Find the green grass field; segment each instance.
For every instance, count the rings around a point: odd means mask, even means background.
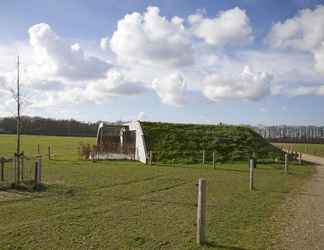
[[[47,190],[42,192],[0,191],[0,249],[202,249],[269,249],[276,237],[278,227],[273,217],[279,213],[281,218],[286,215],[279,209],[289,192],[294,192],[304,183],[314,170],[311,166],[290,165],[290,175],[284,175],[281,164],[273,165],[258,165],[255,175],[256,192],[249,192],[247,163],[225,164],[217,165],[215,170],[210,166],[190,165],[162,166],[147,166],[136,162],[114,161],[89,162],[78,160],[78,142],[93,143],[95,138],[79,138],[32,136],[23,136],[23,148],[26,155],[36,154],[37,144],[41,143],[41,148],[45,150],[48,144],[52,144],[56,154],[55,160],[43,160],[43,180],[47,186]],[[208,244],[200,248],[195,245],[196,200],[197,190],[195,184],[200,177],[206,178],[208,183],[207,234]],[[15,137],[10,135],[0,135],[0,156],[10,156],[15,150]]]
[[[274,143],[274,145],[278,147],[282,147],[286,149],[288,149],[292,148],[293,151],[295,151],[310,154],[312,155],[324,157],[324,144],[310,144],[292,143]]]

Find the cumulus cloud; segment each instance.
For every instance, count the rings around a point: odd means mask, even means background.
[[[313,51],[315,63],[315,67],[318,72],[320,72],[324,74],[324,40],[321,44],[321,46],[317,48]]]
[[[187,65],[193,63],[193,52],[190,35],[186,30],[183,24],[183,20],[178,17],[173,17],[170,21],[165,17],[160,16],[159,8],[155,7],[148,7],[146,11],[142,14],[136,12],[126,15],[123,19],[118,22],[118,28],[113,34],[111,41],[111,49],[121,60],[129,62],[137,62],[147,64],[152,64],[170,67]]]
[[[315,62],[315,68],[320,72],[324,73],[324,28],[323,30],[324,22],[324,5],[320,5],[313,9],[303,9],[295,16],[282,22],[275,23],[271,30],[266,39],[267,43],[271,46],[275,48],[287,48],[299,50],[309,52],[313,54]]]
[[[320,85],[316,86],[299,86],[295,88],[290,89],[288,93],[288,95],[293,96],[310,96],[308,95],[317,96],[324,96],[324,85]]]
[[[313,10],[309,9],[304,9],[300,11],[297,15],[283,22],[279,22],[273,25],[272,29],[267,38],[268,43],[273,47],[278,48],[291,48],[305,50],[311,50],[321,45],[324,40],[324,31],[322,27],[324,26],[324,5],[320,5]]]
[[[220,12],[215,18],[205,18],[201,13],[189,16],[188,20],[191,25],[192,33],[199,38],[204,39],[205,42],[211,45],[219,47],[229,44],[235,45],[239,44],[244,44],[253,40],[252,32],[252,28],[250,25],[249,17],[246,14],[246,12],[238,7],[225,11]]]
[[[31,82],[28,87],[35,90],[46,91],[60,91],[64,90],[65,86],[65,84],[59,81],[51,80],[35,80]]]
[[[263,72],[253,72],[247,65],[241,74],[237,76],[226,76],[218,74],[212,74],[207,76],[204,80],[202,85],[203,89],[203,94],[209,99],[213,101],[224,99],[239,99],[258,100],[270,94],[270,84],[272,80],[272,76],[270,74]]]
[[[109,71],[104,79],[99,80],[90,82],[86,88],[85,92],[88,100],[93,101],[99,103],[104,102],[106,98],[113,96],[124,95],[135,95],[140,94],[145,92],[149,89],[143,85],[145,84],[139,82],[127,80],[124,75],[120,72],[116,71]]]
[[[152,83],[152,87],[160,98],[162,102],[168,105],[175,106],[179,107],[183,105],[185,101],[185,98],[187,86],[185,80],[181,74],[179,73],[174,73],[170,75],[163,78],[158,78],[154,79]]]
[[[85,55],[79,44],[70,45],[55,33],[48,24],[41,23],[31,27],[29,30],[30,44],[33,48],[34,54],[34,59],[36,64],[32,70],[33,71],[42,71],[45,75],[58,76],[73,80],[78,80],[95,79],[103,77],[110,66],[108,63],[96,57],[90,56],[89,57]]]
[[[103,37],[100,42],[100,48],[105,51],[109,49],[109,37]]]

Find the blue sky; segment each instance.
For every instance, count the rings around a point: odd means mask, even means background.
[[[181,0],[145,1],[136,0],[120,1],[49,1],[25,1],[0,1],[0,116],[13,115],[14,105],[9,90],[14,87],[16,55],[20,55],[22,62],[22,82],[25,99],[24,110],[25,115],[38,115],[57,118],[73,118],[88,121],[105,120],[109,121],[139,119],[160,121],[209,123],[222,122],[234,124],[305,124],[324,125],[324,22],[324,1],[301,0],[281,1],[240,0],[198,1]]]

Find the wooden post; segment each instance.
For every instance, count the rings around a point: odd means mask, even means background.
[[[205,150],[203,150],[202,155],[202,164],[204,167],[205,163]]]
[[[215,152],[213,150],[213,167],[215,170]]]
[[[16,173],[16,156],[15,153],[13,159],[12,157],[13,171],[13,182],[15,182],[16,184],[17,180],[16,176],[17,178]]]
[[[4,181],[4,160],[2,157],[0,160],[0,165],[1,163],[0,168],[0,170],[1,174],[0,172],[1,177],[1,181]]]
[[[51,148],[49,144],[48,149],[48,160],[51,160]]]
[[[289,154],[285,153],[285,173],[288,174],[288,155]]]
[[[39,183],[43,182],[42,181],[42,158],[40,158],[39,161]]]
[[[303,153],[299,152],[299,165],[302,165],[302,154]]]
[[[35,162],[35,171],[34,180],[35,188],[39,187],[38,186],[38,182],[39,178],[38,179],[39,173],[39,162],[37,159]]]
[[[38,188],[40,183],[41,183],[41,162],[40,160],[36,160],[35,163],[35,174],[34,178],[35,186],[36,190]]]
[[[149,156],[150,162],[149,162],[151,166],[152,164],[153,157],[153,153],[154,152],[150,151],[150,155]]]
[[[206,241],[205,232],[206,228],[206,199],[207,183],[205,179],[200,178],[198,182],[198,197],[197,216],[197,229],[196,240],[197,244],[201,245],[205,243]]]
[[[250,191],[253,191],[254,187],[254,173],[255,163],[255,159],[253,158],[251,159],[250,160],[250,174],[249,183],[249,187]]]
[[[21,160],[21,180],[24,180],[24,155],[22,155]]]
[[[40,154],[40,144],[38,144],[37,147],[37,152],[39,156]]]

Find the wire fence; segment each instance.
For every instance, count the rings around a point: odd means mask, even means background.
[[[28,157],[22,154],[18,156],[16,154],[11,158],[0,157],[0,188],[6,188],[14,185],[27,184],[34,184],[38,185],[40,179],[41,157]]]
[[[148,158],[148,163],[154,163],[185,164],[212,164],[228,162],[235,161],[247,161],[252,158],[256,158],[263,162],[276,162],[284,160],[284,152],[281,154],[267,154],[255,152],[251,152],[240,150],[236,150],[229,152],[220,152],[213,150],[184,151],[178,150],[174,150],[156,151],[152,150],[147,152]]]

